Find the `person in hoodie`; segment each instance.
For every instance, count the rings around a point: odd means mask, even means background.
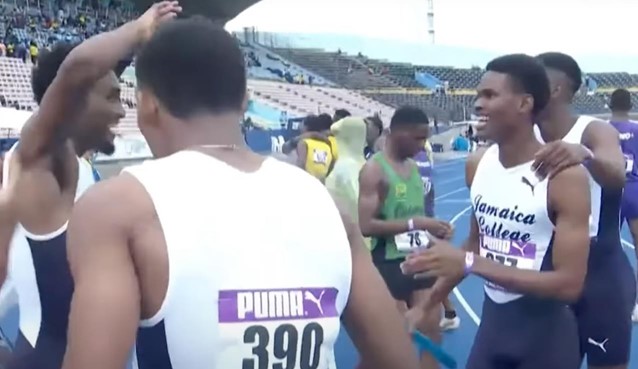
[[[347,117],[338,121],[331,126],[331,132],[336,140],[336,144],[339,148],[339,160],[337,160],[331,172],[326,179],[325,184],[332,195],[340,200],[347,208],[354,220],[358,221],[359,173],[365,163],[364,152],[364,148],[366,145],[366,124],[364,119],[355,117]]]

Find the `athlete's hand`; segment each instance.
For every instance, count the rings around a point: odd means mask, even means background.
[[[532,168],[542,177],[548,176],[551,178],[561,171],[572,166],[584,163],[587,159],[591,159],[591,152],[586,149],[583,145],[567,143],[560,140],[545,144],[535,155],[535,159]]]
[[[404,274],[409,275],[417,275],[427,277],[443,277],[453,279],[458,278],[462,278],[465,268],[465,254],[461,249],[457,249],[447,241],[442,240],[432,237],[430,241],[432,246],[426,250],[408,255],[405,261],[401,264],[401,268]]]
[[[424,217],[414,218],[414,224],[416,229],[427,231],[436,237],[443,239],[451,239],[453,235],[454,229],[453,225],[446,221],[440,220],[433,218]]]
[[[419,326],[422,323],[425,317],[424,309],[419,306],[407,310],[405,313],[405,316],[409,332],[417,331]]]
[[[182,9],[179,5],[178,1],[164,1],[154,4],[141,16],[135,21],[138,27],[143,41],[147,41],[152,35],[160,24],[165,21],[175,18],[182,10]]]

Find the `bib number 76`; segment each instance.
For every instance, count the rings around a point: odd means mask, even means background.
[[[253,325],[245,329],[243,339],[244,343],[253,345],[252,350],[253,357],[242,359],[242,369],[292,369],[296,368],[305,369],[317,369],[321,362],[320,349],[324,339],[323,328],[318,324],[313,322],[305,325],[300,338],[297,328],[291,324],[281,324],[273,331],[271,344],[271,336],[269,330],[261,325]]]

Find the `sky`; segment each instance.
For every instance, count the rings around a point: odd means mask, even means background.
[[[434,16],[435,46],[428,46],[428,0],[262,0],[227,24],[227,29],[236,31],[252,26],[262,33],[273,32],[284,33],[278,37],[278,43],[288,42],[289,46],[321,47],[334,50],[338,47],[353,53],[361,51],[368,56],[398,61],[404,61],[462,66],[480,65],[498,54],[516,52],[535,54],[546,51],[562,51],[573,55],[590,71],[623,71],[638,72],[638,50],[628,49],[636,35],[634,26],[638,12],[638,1],[622,0],[431,0]]]

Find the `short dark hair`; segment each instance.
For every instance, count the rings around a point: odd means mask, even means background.
[[[485,70],[508,75],[513,83],[513,88],[520,92],[530,94],[534,99],[532,113],[534,116],[544,109],[549,101],[550,95],[550,86],[547,74],[543,66],[539,61],[532,57],[524,54],[509,54],[494,59],[487,64]]]
[[[216,114],[241,111],[246,93],[246,74],[243,54],[236,39],[227,32],[222,27],[203,17],[193,17],[186,19],[178,19],[163,24],[142,48],[136,60],[136,76],[139,88],[149,88],[163,105],[175,117],[185,119],[197,114],[208,113]]]
[[[328,130],[330,129],[333,122],[332,117],[324,112],[317,117],[320,123],[322,128],[321,130]]]
[[[335,122],[338,120],[351,116],[351,114],[348,110],[344,109],[336,109],[334,115],[334,120]]]
[[[421,109],[417,107],[411,106],[402,106],[395,110],[390,122],[390,126],[391,128],[410,125],[419,124],[429,124],[429,120],[425,112]]]
[[[37,65],[33,68],[31,78],[31,84],[32,90],[36,103],[40,104],[45,93],[55,78],[62,63],[69,54],[78,44],[76,43],[62,42],[58,42],[49,50],[42,50],[39,55]]]
[[[629,91],[623,88],[619,88],[614,91],[611,95],[609,104],[609,108],[614,112],[629,112],[632,108],[631,95]]]
[[[62,63],[71,52],[80,43],[71,43],[62,41],[57,43],[49,50],[42,50],[39,55],[36,66],[32,70],[31,82],[32,92],[36,103],[40,104],[43,97],[49,87],[55,78]],[[133,59],[130,57],[119,62],[114,71],[118,78]]]
[[[569,79],[572,85],[572,93],[576,93],[580,88],[582,84],[582,72],[578,64],[574,58],[566,54],[558,52],[547,52],[538,55],[536,58],[542,62],[545,67],[559,71],[565,74]]]
[[[324,130],[323,125],[321,120],[318,116],[314,115],[309,115],[304,118],[303,123],[307,130],[313,132],[320,132]]]

